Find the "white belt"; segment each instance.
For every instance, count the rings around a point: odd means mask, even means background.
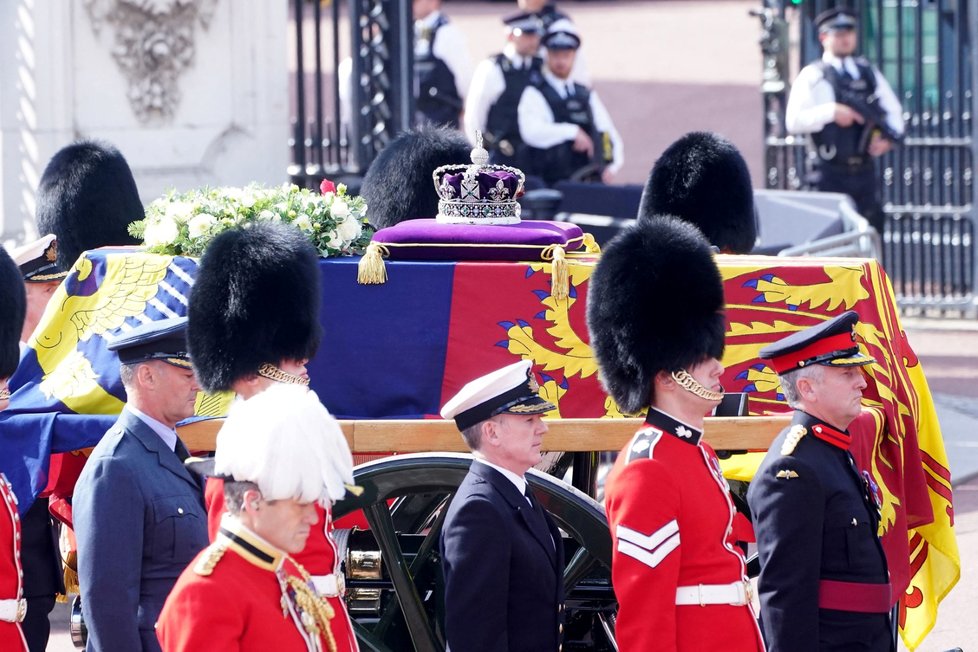
[[[726,604],[737,606],[742,606],[750,603],[752,596],[752,588],[748,582],[740,581],[729,584],[721,585],[701,585],[677,587],[676,596],[676,605],[696,605],[700,606]]]
[[[26,614],[27,605],[25,599],[2,599],[0,602],[0,621],[13,622],[22,622]]]
[[[312,582],[317,592],[324,597],[333,598],[340,597],[345,590],[345,580],[342,575],[334,574],[326,574],[328,575],[311,576]]]

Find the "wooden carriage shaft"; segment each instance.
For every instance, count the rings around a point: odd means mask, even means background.
[[[453,422],[440,420],[358,420],[340,422],[351,449],[355,453],[469,452]],[[641,426],[642,419],[568,419],[546,420],[549,430],[543,440],[543,449],[547,451],[615,451],[620,449]],[[705,439],[715,450],[738,450],[765,451],[777,434],[790,423],[790,416],[769,417],[712,417],[706,419]],[[192,423],[179,428],[179,434],[190,451],[214,451],[217,432],[224,420],[214,419]]]

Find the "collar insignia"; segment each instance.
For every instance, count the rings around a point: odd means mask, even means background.
[[[692,433],[690,429],[682,425],[680,425],[676,430],[677,435],[682,438],[688,439],[692,437]]]

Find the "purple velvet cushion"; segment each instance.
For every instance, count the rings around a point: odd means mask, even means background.
[[[416,219],[402,222],[394,226],[377,231],[371,240],[389,246],[390,258],[396,260],[534,260],[539,258],[539,250],[518,245],[528,245],[542,249],[553,244],[569,245],[568,250],[573,251],[583,247],[583,233],[579,226],[571,223],[527,220],[514,225],[479,225],[438,223],[433,219]],[[396,246],[410,244],[421,246]]]

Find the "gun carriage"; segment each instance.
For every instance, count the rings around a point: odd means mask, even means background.
[[[440,622],[441,581],[437,541],[445,506],[467,470],[468,459],[453,423],[427,419],[468,377],[521,357],[532,360],[540,371],[542,393],[558,406],[543,448],[562,452],[560,474],[570,465],[574,487],[546,473],[532,473],[531,484],[565,534],[568,623],[566,649],[613,650],[615,601],[610,582],[611,542],[602,506],[594,499],[598,451],[618,451],[635,431],[640,420],[625,418],[601,391],[582,318],[593,255],[568,260],[566,296],[554,299],[552,262],[389,262],[386,285],[357,285],[357,259],[322,260],[324,341],[310,368],[313,389],[342,423],[354,453],[390,454],[358,466],[355,480],[366,490],[335,505],[334,515],[343,529],[345,516],[361,509],[369,529],[352,530],[347,541],[347,596],[363,649],[443,649]],[[857,309],[866,325],[862,341],[884,365],[877,382],[887,390],[868,397],[881,403],[883,417],[906,444],[941,436],[935,424],[908,417],[906,409],[927,414],[930,404],[916,361],[901,331],[886,278],[876,261],[855,259],[806,259],[718,256],[724,280],[728,321],[725,387],[748,395],[749,417],[708,418],[706,437],[718,451],[763,451],[784,424],[776,376],[757,359],[757,350],[766,343],[847,308]],[[0,414],[0,424],[13,432],[40,431],[40,446],[59,454],[93,445],[112,422],[124,399],[116,361],[104,346],[114,330],[169,312],[183,314],[196,267],[195,260],[120,250],[97,250],[81,257],[47,311],[16,378],[12,406]],[[191,450],[211,450],[218,422],[204,420],[185,426],[181,434]],[[725,462],[728,479],[749,480],[751,455],[734,455]],[[200,396],[197,411],[201,416],[220,416],[226,404],[216,397]],[[43,488],[34,479],[14,479],[36,492]],[[892,384],[895,378],[910,380],[902,389]]]

